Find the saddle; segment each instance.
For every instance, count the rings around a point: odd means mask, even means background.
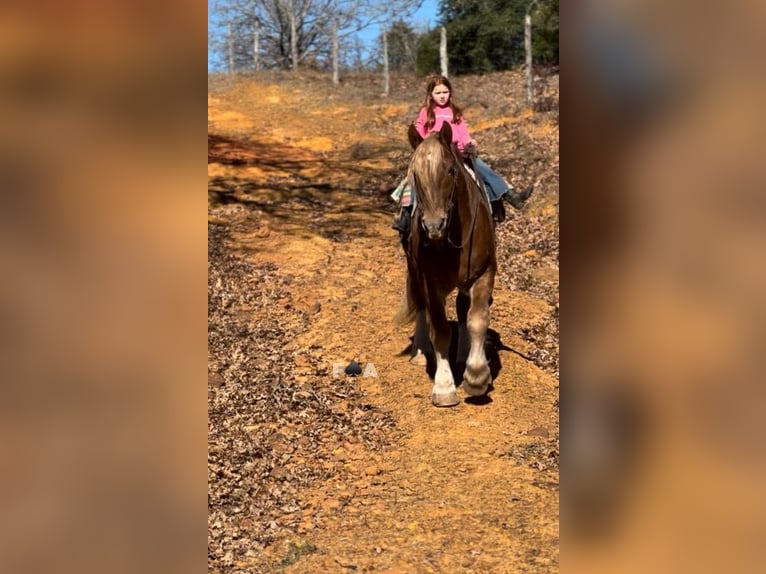
[[[473,146],[466,146],[462,152],[462,156],[465,164],[474,179],[485,197],[489,198],[484,181],[478,176],[478,172],[476,167],[477,149]],[[490,203],[493,219],[497,222],[503,222],[506,218],[506,212],[502,200],[490,201]]]

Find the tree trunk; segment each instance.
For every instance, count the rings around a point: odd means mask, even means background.
[[[260,60],[259,56],[260,48],[259,50],[260,27],[260,21],[256,20],[254,28],[254,43],[253,47],[254,67],[256,71],[260,71]]]
[[[448,68],[447,45],[447,36],[446,29],[443,25],[441,28],[440,55],[441,74],[446,77],[448,76]]]
[[[228,48],[228,56],[229,72],[234,72],[234,60],[233,37],[231,28],[231,24],[228,24],[227,42]]]
[[[409,39],[405,38],[404,41],[405,56],[407,63],[408,71],[415,71],[416,67],[416,59],[411,46]]]

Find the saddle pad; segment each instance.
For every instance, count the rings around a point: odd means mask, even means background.
[[[395,201],[399,201],[402,207],[406,207],[414,204],[413,197],[412,188],[409,184],[406,176],[399,184],[395,190],[391,193],[390,197]],[[465,169],[470,175],[474,182],[478,182],[475,172],[467,165],[464,165]]]

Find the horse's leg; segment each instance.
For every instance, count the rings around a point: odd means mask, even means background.
[[[416,316],[415,330],[413,339],[411,363],[420,366],[425,366],[427,362],[426,359],[426,354],[431,352],[431,343],[429,339],[429,333],[425,310],[419,310]]]
[[[449,361],[449,349],[451,338],[451,333],[445,310],[443,298],[431,297],[428,312],[430,335],[435,354],[436,368],[432,393],[432,402],[435,406],[442,407],[455,406],[459,401]]]
[[[470,291],[471,297],[471,303],[467,319],[467,326],[471,342],[470,349],[463,378],[463,387],[466,393],[473,396],[480,396],[486,393],[488,386],[491,381],[491,372],[484,348],[485,339],[489,323],[489,302],[494,282],[494,273],[489,269],[475,282]]]
[[[468,341],[467,328],[467,317],[470,306],[470,296],[458,290],[456,301],[456,310],[458,325],[458,342],[456,355],[456,363],[464,365],[468,354],[466,347]]]

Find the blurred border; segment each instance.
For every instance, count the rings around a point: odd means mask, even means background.
[[[0,241],[3,263],[0,304],[5,392],[0,408],[3,525],[0,540],[0,561],[8,572],[189,572],[205,568],[206,512],[205,267],[205,165],[206,6],[201,1],[5,2],[0,20],[0,111],[2,118]]]
[[[764,267],[761,263],[765,236],[763,138],[766,120],[762,112],[766,83],[761,72],[766,11],[761,2],[739,2],[703,7],[693,2],[590,1],[565,7],[561,63],[563,176],[562,185],[562,366],[562,563],[566,572],[756,572],[763,568],[765,534],[762,369]]]

